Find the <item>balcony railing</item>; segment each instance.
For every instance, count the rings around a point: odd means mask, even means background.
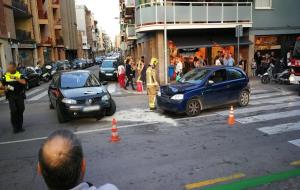
[[[128,8],[134,8],[135,6],[135,0],[125,0],[125,7]]]
[[[126,31],[127,37],[129,40],[132,39],[136,39],[136,32],[135,25],[133,24],[129,24],[128,26],[127,24]]]
[[[185,25],[185,28],[202,28],[223,26],[228,26],[228,28],[231,23],[233,27],[238,24],[245,24],[246,27],[252,27],[252,2],[167,2],[166,10],[167,14],[166,21],[169,27],[173,27],[173,29],[181,25]],[[142,27],[148,28],[152,25],[164,25],[164,3],[144,3],[146,4],[141,4],[136,7],[136,11],[135,18],[137,27],[141,30]]]
[[[16,30],[16,38],[18,41],[25,42],[30,42],[34,40],[31,38],[31,32],[29,31],[21,30],[17,29],[19,30]]]
[[[58,37],[56,40],[56,45],[64,45],[64,42],[63,37]]]
[[[20,0],[12,0],[12,7],[14,10],[14,12],[15,16],[20,17],[25,17],[30,16],[30,11],[29,13],[28,5],[22,1]]]

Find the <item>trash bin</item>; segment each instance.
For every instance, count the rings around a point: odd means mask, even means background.
[[[172,80],[174,80],[174,76],[175,68],[173,65],[169,65],[171,66],[168,66],[168,77]]]

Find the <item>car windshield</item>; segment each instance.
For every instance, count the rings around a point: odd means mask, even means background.
[[[87,87],[91,87],[100,86],[100,85],[97,79],[92,75],[88,73],[65,73],[61,75],[61,88],[64,89],[80,88]]]
[[[102,64],[102,66],[100,67],[105,68],[110,68],[114,67],[114,61],[112,60],[105,60]]]
[[[195,69],[193,70],[192,70],[184,75],[179,81],[181,83],[199,83],[209,74],[210,70],[208,69]]]

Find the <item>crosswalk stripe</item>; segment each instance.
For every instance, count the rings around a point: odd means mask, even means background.
[[[287,141],[290,143],[296,146],[300,147],[300,139],[296,139],[296,140]]]
[[[268,92],[270,91],[266,90],[260,89],[262,90],[251,89],[251,94],[256,94]]]
[[[48,94],[48,91],[45,91],[29,99],[28,101],[34,101],[38,100],[42,98]]]
[[[252,123],[268,121],[277,119],[290,118],[288,117],[300,116],[300,111],[298,110],[293,110],[291,111],[279,112],[267,114],[256,115],[256,116],[245,117],[237,119],[237,121],[243,124],[248,124]]]
[[[284,103],[272,105],[258,106],[250,107],[246,107],[238,109],[235,110],[235,114],[242,114],[254,112],[260,111],[277,110],[275,109],[290,108],[300,106],[300,102],[290,102],[288,103]],[[216,112],[220,115],[224,116],[228,115],[228,111],[223,111],[219,112]]]
[[[254,101],[250,101],[250,104],[253,105],[259,105],[263,104],[270,103],[276,104],[285,102],[289,101],[293,101],[300,100],[300,98],[298,96],[294,96],[290,95],[291,96],[285,96],[273,98],[263,99],[256,100]],[[251,97],[250,98],[251,100]]]
[[[290,92],[290,93],[274,92],[272,93],[268,93],[255,95],[251,95],[251,99],[253,100],[265,98],[270,98],[276,96],[282,95],[283,96],[290,95],[294,94]]]
[[[30,96],[42,90],[41,88],[36,88],[38,89],[35,89],[27,93],[26,92],[26,96]]]
[[[300,130],[300,122],[296,122],[298,123],[290,123],[282,124],[270,127],[266,127],[258,128],[258,130],[266,134],[270,135],[279,134],[292,131]]]
[[[116,89],[117,87],[115,83],[111,84],[110,83],[107,87],[107,90],[111,93],[117,92],[116,91]]]

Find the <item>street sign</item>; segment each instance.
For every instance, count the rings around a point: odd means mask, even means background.
[[[243,26],[241,25],[237,25],[236,27],[235,34],[235,35],[238,39],[238,37],[242,37],[243,35]]]

